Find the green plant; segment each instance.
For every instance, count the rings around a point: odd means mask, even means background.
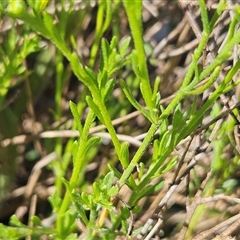
[[[232,48],[240,42],[240,30],[234,32],[240,17],[240,8],[236,5],[235,13],[229,28],[227,41],[214,60],[200,72],[199,67],[199,61],[203,54],[216,23],[227,6],[226,1],[220,1],[211,19],[209,18],[206,5],[203,0],[199,0],[203,28],[202,37],[192,56],[192,60],[181,86],[167,108],[160,104],[161,97],[159,92],[160,78],[155,79],[153,86],[151,85],[145,57],[141,19],[142,9],[142,2],[137,0],[131,1],[123,0],[123,4],[130,26],[134,47],[130,49],[131,38],[127,38],[120,46],[117,37],[113,36],[110,42],[102,37],[113,19],[111,8],[119,7],[118,1],[99,1],[96,29],[96,38],[90,52],[89,65],[85,65],[83,59],[73,50],[76,43],[73,35],[70,36],[71,44],[67,41],[65,24],[60,21],[69,20],[74,0],[70,2],[69,10],[63,10],[58,16],[60,20],[58,24],[54,24],[54,16],[44,10],[46,1],[27,1],[29,6],[23,1],[9,1],[7,11],[1,4],[1,10],[13,18],[21,20],[41,36],[52,42],[57,47],[56,62],[56,82],[55,103],[60,101],[63,87],[69,73],[62,63],[63,57],[67,59],[74,75],[83,83],[86,88],[83,95],[85,99],[76,104],[70,101],[69,105],[75,122],[73,129],[77,129],[80,137],[77,141],[69,140],[65,148],[62,147],[61,138],[56,141],[55,148],[58,158],[51,166],[55,176],[56,193],[49,198],[57,217],[54,230],[40,225],[40,220],[33,216],[32,220],[35,226],[31,228],[20,223],[13,216],[12,223],[19,228],[6,227],[0,224],[2,236],[9,235],[13,238],[18,235],[22,236],[47,234],[54,239],[77,239],[77,234],[73,233],[76,226],[75,220],[80,218],[87,230],[85,235],[85,239],[114,239],[119,235],[130,235],[132,231],[128,226],[128,220],[131,215],[141,210],[137,205],[141,199],[152,194],[162,188],[164,181],[160,179],[163,174],[172,170],[180,163],[179,157],[170,155],[180,142],[189,136],[193,136],[201,125],[204,117],[219,97],[235,88],[239,81],[232,82],[232,78],[240,69],[240,60],[237,61],[202,106],[198,107],[193,103],[187,112],[183,110],[181,102],[185,99],[198,96],[207,89],[211,88],[218,78],[224,62],[230,57]],[[125,79],[120,79],[120,86],[130,104],[146,118],[150,125],[142,144],[130,159],[129,143],[121,142],[112,123],[112,117],[107,107],[108,100],[112,98],[114,88],[118,81],[114,76],[123,68],[130,65],[133,70],[135,80],[138,80],[140,91],[145,104],[139,103]],[[84,173],[88,164],[92,160],[87,156],[101,143],[101,137],[90,135],[90,129],[97,118],[104,125],[110,135],[114,148],[116,156],[120,163],[123,170],[121,171],[113,164],[108,164],[106,176],[100,176],[92,185],[90,193],[81,189],[84,183]],[[114,205],[120,191],[125,184],[131,191],[130,199],[121,208],[116,210]],[[73,170],[69,181],[64,177],[70,160],[70,151],[72,154]],[[153,157],[145,163],[142,158],[152,143]],[[86,119],[82,122],[79,115],[87,104],[89,108]],[[61,120],[61,110],[58,105],[55,110],[55,120]],[[93,69],[95,65],[100,50],[100,57],[99,67],[96,72]],[[110,227],[105,227],[104,222],[108,217],[111,222]],[[19,62],[11,73],[19,72]],[[218,148],[214,147],[217,159]],[[161,133],[154,139],[158,130]],[[28,44],[36,45],[34,40]],[[12,75],[5,79],[9,82]],[[6,69],[12,67],[6,63]],[[65,190],[64,196],[62,193],[64,184]],[[1,96],[6,96],[6,90]],[[32,52],[31,47],[27,52]],[[20,62],[25,58],[25,53]],[[112,213],[118,211],[118,215]],[[153,181],[158,179],[157,183]]]

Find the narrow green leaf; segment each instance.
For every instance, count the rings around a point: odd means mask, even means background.
[[[94,73],[92,69],[86,66],[85,65],[84,69],[89,78],[90,80],[91,78],[91,82],[92,82],[97,86],[98,85],[97,82],[97,77],[95,73]]]
[[[6,226],[2,224],[0,224],[0,235],[1,239],[6,239],[6,235],[10,240],[20,240],[18,239],[26,237],[31,235],[33,231],[32,230],[25,227],[25,228],[16,227],[12,227]]]
[[[78,141],[75,140],[72,144],[72,152],[73,160],[73,164],[75,164],[77,159],[78,145]]]
[[[112,18],[112,8],[111,10],[112,2],[110,1],[103,1],[103,2],[105,5],[105,18],[104,23],[102,29],[102,33],[104,33],[107,29],[108,28]]]
[[[69,104],[71,112],[74,118],[74,120],[75,122],[80,135],[81,137],[82,133],[82,129],[83,129],[80,119],[80,118],[76,104],[71,101],[70,100]]]
[[[118,53],[117,55],[117,51],[114,47],[114,49],[112,49],[108,59],[108,72],[114,68],[114,65],[115,67],[118,63],[117,59],[120,59]]]
[[[89,208],[89,211],[92,207],[92,200],[93,196],[86,194],[88,193],[82,192],[81,197],[79,200],[84,204],[87,205],[84,207],[87,207],[87,211]]]
[[[61,50],[62,54],[68,59],[70,59],[72,54],[65,41],[64,40],[62,35],[60,29],[58,29],[58,25],[54,24],[53,21],[52,16],[48,13],[45,10],[43,13],[43,18],[44,24],[48,31],[51,37],[50,38],[53,43],[57,46],[57,48]]]
[[[196,115],[191,118],[191,119],[180,132],[179,134],[179,138],[178,142],[179,141],[182,139],[183,139],[188,136],[201,125],[202,121],[204,116],[198,116]]]
[[[138,53],[137,55],[136,50],[133,50],[132,53],[132,67],[134,72],[138,78],[139,78],[143,77],[141,75],[140,69],[139,71],[138,58]]]
[[[147,118],[148,118],[150,122],[151,120],[150,113],[139,104],[134,97],[131,92],[124,80],[120,79],[120,84],[121,88],[125,94],[131,104],[138,110]]]
[[[57,213],[57,211],[58,213],[62,203],[62,199],[57,196],[57,192],[55,191],[53,195],[52,193],[51,197],[50,195],[48,199],[51,204],[52,208],[53,208],[53,212]]]
[[[78,239],[78,234],[74,233],[72,233],[66,237],[65,240],[69,240]]]
[[[142,207],[140,206],[134,206],[133,210],[132,208],[132,213],[135,214],[139,213],[142,209]]]
[[[100,197],[100,193],[101,193],[100,187],[98,182],[94,182],[93,185],[93,193],[94,197],[96,200]]]
[[[49,13],[45,12],[44,11],[43,18],[43,22],[46,28],[51,36],[52,37],[54,37],[54,30],[55,26],[54,26],[52,17]]]
[[[159,150],[160,140],[156,139],[155,141],[154,139],[153,146],[153,150],[152,161],[155,162],[158,158]]]
[[[166,131],[163,135],[160,141],[158,156],[159,156],[169,147],[171,140],[171,133],[170,131]]]
[[[169,122],[168,119],[164,119],[162,122],[162,123],[159,128],[160,133],[161,135],[165,133],[167,131],[168,131]],[[163,110],[160,111],[163,112]]]
[[[104,120],[98,106],[94,103],[92,98],[89,96],[88,97],[87,95],[86,100],[89,106],[93,111],[102,123],[104,124]]]
[[[108,190],[108,196],[111,197],[117,195],[117,194],[119,191],[119,189],[117,187],[113,186]]]
[[[35,216],[31,216],[30,221],[36,226],[43,227],[42,223],[39,217]]]
[[[98,73],[97,80],[99,88],[99,90],[100,88],[102,92],[106,91],[104,90],[106,85],[108,81],[108,74],[105,68],[104,70]]]
[[[88,225],[89,221],[87,216],[86,215],[84,207],[80,200],[81,196],[79,196],[79,194],[75,192],[72,192],[71,194],[71,198],[76,208],[79,215],[80,215],[81,219],[84,223],[86,225]]]
[[[72,189],[68,181],[63,177],[61,179],[63,183],[68,191],[69,193],[70,191],[71,193]]]
[[[78,79],[78,80],[82,82],[87,86],[91,86],[93,84],[92,80],[85,71],[81,63],[80,62],[76,53],[72,53],[70,58],[70,62],[72,69],[74,73]]]
[[[216,11],[215,9],[214,14],[211,19],[210,24],[210,30],[212,30],[214,28],[215,24],[224,10],[225,10],[228,5],[228,2],[224,0],[220,0],[218,5],[217,6]]]
[[[120,55],[116,55],[115,63],[116,61],[115,65],[111,66],[112,67],[108,72],[108,76],[112,76],[115,72],[125,66],[129,61],[128,59],[121,59]]]
[[[183,116],[183,112],[182,114],[181,109],[180,103],[176,108],[174,112],[172,126],[173,131],[176,130],[180,129],[185,124],[185,120]]]
[[[130,211],[128,207],[122,206],[121,205],[120,212],[121,210],[121,215],[122,219],[128,219],[130,216]]]
[[[103,61],[103,66],[106,66],[108,62],[108,58],[110,53],[110,48],[109,44],[107,40],[103,38],[101,44],[101,53]]]
[[[114,78],[109,80],[108,80],[104,88],[102,89],[104,89],[104,93],[103,96],[105,102],[113,91],[116,81],[116,79]]]
[[[108,164],[108,168],[113,172],[114,172],[114,175],[119,179],[120,178],[122,174],[113,166],[110,164]]]
[[[159,176],[157,175],[161,175],[172,170],[176,165],[177,164],[178,156],[176,156],[172,157],[164,166],[163,165],[154,177],[153,175],[153,178]]]
[[[135,198],[135,202],[137,202],[141,199],[146,196],[148,196],[155,192],[159,191],[164,185],[164,180],[160,180],[156,185],[149,185],[144,188],[140,190],[141,191],[137,193],[137,197]]]
[[[153,123],[157,123],[159,118],[159,114],[160,116],[159,111],[157,108],[153,108],[151,112],[150,111],[151,121]]]
[[[101,51],[100,54],[100,58],[99,63],[100,61],[99,66],[99,72],[104,70],[105,64],[105,59],[103,55],[103,54],[102,50]],[[102,46],[101,44],[101,50],[102,49]],[[99,80],[98,83],[99,85]]]
[[[202,86],[188,92],[188,94],[192,94],[194,95],[199,94],[203,92],[211,86],[217,79],[221,70],[221,67],[219,66],[217,66],[214,70],[208,81]]]
[[[102,183],[104,187],[107,187],[105,188],[110,189],[110,187],[112,187],[114,179],[114,173],[115,172],[111,171],[110,172],[106,174],[104,178]]]
[[[16,215],[12,215],[10,219],[10,224],[14,226],[20,227],[24,227],[26,226],[22,223],[21,222],[17,217]]]
[[[87,142],[87,144],[85,150],[86,153],[91,150],[91,148],[95,147],[93,146],[97,144],[101,141],[101,138],[97,136],[92,136],[94,137],[90,137]]]
[[[121,150],[120,154],[122,162],[124,168],[128,168],[127,167],[129,164],[129,143],[127,142],[125,142],[121,144]]]
[[[195,96],[190,108],[186,109],[188,110],[184,112],[183,117],[185,120],[186,122],[187,120],[187,119],[191,118],[192,115],[193,117],[197,110],[197,99],[199,99]]]
[[[99,203],[104,207],[109,210],[112,210],[113,209],[113,205],[112,202],[111,202],[105,198],[103,198],[97,203]]]
[[[110,49],[113,50],[117,48],[117,40],[116,36],[113,36],[113,37],[110,44]]]
[[[160,90],[160,85],[161,79],[160,77],[156,77],[155,81],[154,82],[154,87],[153,91],[152,100],[153,101],[155,102],[155,106],[156,108],[159,104],[161,98],[159,88]]]
[[[203,29],[208,35],[210,32],[210,26],[208,17],[208,13],[206,4],[204,0],[199,0],[200,12],[203,25]]]
[[[120,45],[119,53],[122,58],[124,57],[126,53],[130,43],[131,39],[131,37],[127,37],[123,42],[121,46]]]
[[[142,162],[140,162],[138,168],[138,178],[140,182],[142,178],[142,177],[144,174],[145,168],[145,164]]]

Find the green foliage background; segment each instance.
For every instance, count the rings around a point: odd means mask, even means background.
[[[206,2],[199,0],[197,5],[200,10],[201,31],[198,45],[192,53],[191,61],[180,86],[165,105],[160,91],[162,82],[161,76],[150,77],[149,70],[150,65],[145,52],[146,45],[143,39],[143,2],[138,0],[108,1],[103,0],[98,2],[84,1],[79,6],[72,0],[55,2],[15,0],[0,2],[2,21],[8,24],[1,38],[0,103],[1,114],[0,125],[2,145],[8,145],[19,133],[19,118],[30,124],[29,130],[31,149],[23,148],[22,155],[36,167],[38,162],[53,151],[54,157],[47,166],[54,178],[54,191],[49,198],[52,210],[48,214],[54,216],[54,223],[50,226],[45,226],[39,216],[29,216],[28,224],[20,221],[14,214],[11,218],[9,226],[0,224],[0,234],[1,238],[14,239],[30,236],[34,239],[47,234],[49,239],[98,239],[116,239],[121,236],[131,238],[157,233],[153,226],[154,219],[150,218],[145,224],[134,228],[134,220],[146,212],[146,207],[140,204],[142,200],[150,198],[164,188],[164,180],[168,173],[174,173],[169,189],[158,205],[156,212],[167,204],[172,190],[186,178],[188,182],[186,194],[190,202],[200,194],[202,198],[216,195],[220,193],[231,194],[238,184],[232,176],[238,169],[239,155],[238,145],[234,133],[235,126],[238,122],[238,101],[226,109],[218,102],[237,87],[239,80],[240,59],[230,61],[235,47],[239,50],[240,34],[239,28],[240,6],[233,6],[233,16],[228,26],[228,32],[224,43],[207,65],[201,66],[200,62],[204,57],[217,23],[225,12],[228,6],[226,1],[220,1],[210,15]],[[205,166],[205,172],[209,174],[201,180],[197,173],[198,163],[194,156],[188,162],[186,156],[190,144],[181,156],[173,153],[183,141],[191,141],[199,136],[211,144],[213,153],[210,166]],[[124,137],[128,136],[130,140],[124,141],[113,120],[117,118],[122,118],[134,111],[138,111],[138,115],[144,119],[144,126],[142,130],[132,124],[125,126],[124,121],[119,123],[123,129]],[[41,121],[41,111],[37,112],[34,107],[41,103],[41,93],[52,84],[53,95],[47,99],[51,102],[47,121]],[[196,210],[190,219],[183,219],[188,227],[184,234],[185,239],[190,238],[195,234],[195,226],[202,214],[197,205]],[[11,146],[0,149],[0,153],[3,158],[1,164],[7,169],[9,161],[13,161],[19,153],[19,149]],[[77,138],[63,138],[58,136],[40,139],[49,129],[59,133],[63,130],[71,130]],[[86,172],[91,164],[106,158],[106,162],[88,181]],[[219,118],[223,112],[230,117],[217,130],[217,135],[212,135]],[[94,22],[94,36],[85,36],[87,19]],[[145,133],[143,139],[132,148],[132,134],[135,130],[139,134]],[[110,153],[98,158],[105,140],[110,140]],[[230,144],[234,154],[228,159],[224,156],[223,151]],[[126,20],[130,31],[122,34],[122,22],[121,15]],[[6,187],[11,178],[2,172],[2,188]],[[91,43],[83,49],[79,49],[83,40],[82,33]],[[79,86],[78,96],[66,97],[66,92],[74,92],[75,86]],[[221,76],[225,64],[231,61],[231,67]],[[205,152],[207,148],[200,146],[193,151]],[[122,196],[121,191],[127,187],[128,197]],[[73,118],[75,122],[69,127],[67,119]],[[98,126],[102,128],[93,134],[93,129]],[[200,208],[204,210],[205,202],[201,201]],[[81,83],[72,86],[73,79]],[[203,96],[206,92],[209,96],[201,102]],[[211,116],[211,121],[205,122],[206,116]],[[226,163],[227,159],[231,162],[230,166]]]

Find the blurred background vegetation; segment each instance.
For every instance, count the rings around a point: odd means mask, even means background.
[[[0,140],[0,222],[8,224],[10,216],[15,213],[23,222],[27,223],[31,196],[37,195],[36,213],[44,222],[51,215],[51,207],[47,199],[54,191],[60,182],[56,180],[60,175],[69,178],[72,166],[71,160],[71,147],[75,136],[73,131],[67,136],[60,131],[76,129],[69,109],[69,100],[76,103],[81,116],[81,120],[84,121],[88,110],[85,100],[88,90],[73,74],[68,62],[50,41],[41,37],[20,21],[14,20],[1,13],[0,20]],[[163,106],[167,106],[182,82],[191,60],[191,55],[198,42],[195,34],[185,15],[185,11],[177,1],[150,1],[143,1],[143,22],[146,59],[152,83],[157,76],[161,76],[161,93]],[[202,151],[201,146],[208,141],[206,136],[210,136],[213,128],[209,128],[204,135],[199,134],[197,145],[202,152],[201,160],[191,173],[188,191],[183,183],[168,204],[169,209],[166,213],[163,229],[166,237],[171,240],[181,229],[186,213],[186,196],[194,196],[210,170],[214,168],[214,174],[209,181],[208,195],[215,191],[239,197],[239,141],[236,137],[235,121],[229,114],[222,118],[216,137],[212,140],[211,147],[206,150]],[[51,1],[47,8],[48,12],[54,14],[55,20],[59,27],[61,36],[65,39],[71,49],[77,52],[84,64],[97,71],[99,63],[100,38],[104,37],[110,41],[114,35],[120,44],[127,37],[131,35],[124,9],[121,2],[117,0],[112,1],[112,18],[108,27],[102,32],[98,33],[98,22],[100,4],[95,0],[86,1]],[[115,126],[117,133],[127,136],[140,136],[148,131],[149,123],[144,117],[135,111],[125,98],[117,82],[114,90],[107,103],[107,107],[112,119],[119,119]],[[103,137],[102,143],[92,149],[88,155],[89,163],[81,177],[83,180],[82,189],[86,189],[107,170],[107,163],[117,164],[118,160],[113,153],[113,147],[108,137]],[[202,215],[200,209],[192,228],[195,233],[199,233],[239,212],[239,206],[221,199],[217,204],[209,204]],[[115,74],[117,79],[124,78],[138,102],[142,102],[138,81],[134,75],[130,65]],[[146,210],[146,214],[139,215],[136,219],[136,226],[140,226],[149,216],[147,211],[151,213],[168,189],[164,189],[142,201],[142,207],[151,210]],[[226,35],[230,20],[230,14],[228,10],[219,21],[213,43],[214,48],[218,49]],[[206,121],[219,115],[225,103],[219,99],[206,117]],[[204,100],[203,95],[196,99],[189,97],[182,102],[183,109],[187,109],[195,100],[200,106]],[[192,4],[188,7],[197,21],[201,26],[198,4]],[[51,154],[44,167],[37,168],[38,172],[34,172],[38,162]],[[218,1],[208,0],[209,15],[212,14]],[[143,162],[147,165],[152,152],[150,148],[143,157]],[[168,184],[173,177],[174,171],[162,176]],[[181,156],[186,146],[182,144],[173,154]],[[130,148],[130,154],[134,154],[138,146],[133,143]],[[35,173],[36,178],[32,187],[29,180]],[[225,68],[231,67],[232,59],[225,63]],[[239,92],[239,86],[234,94],[238,100]],[[192,158],[193,154],[189,149],[187,157]],[[198,154],[197,149],[194,154]]]

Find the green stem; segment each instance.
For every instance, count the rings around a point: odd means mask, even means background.
[[[118,185],[120,189],[125,183],[128,179],[139,161],[144,153],[151,142],[155,133],[159,127],[161,125],[159,124],[152,124],[142,144],[134,156],[128,167],[126,169],[123,174],[119,180]]]
[[[189,68],[189,70],[184,80],[182,85],[177,94],[175,97],[164,111],[159,118],[158,124],[152,124],[151,128],[149,130],[147,135],[142,144],[136,153],[134,157],[125,171],[119,181],[119,186],[122,187],[122,186],[129,177],[139,161],[141,157],[147,148],[151,141],[156,131],[159,127],[164,119],[166,119],[172,112],[179,103],[186,95],[189,90],[193,88],[196,83],[192,84],[190,84],[191,79],[194,71],[194,63],[192,62]],[[199,45],[197,50],[194,53],[194,57],[195,59],[199,59],[206,44],[209,36],[205,34],[202,39]]]
[[[94,94],[95,100],[101,112],[104,122],[105,125],[111,137],[111,139],[115,148],[117,154],[120,161],[121,161],[121,145],[116,133],[116,132],[113,126],[108,112],[106,106],[99,95],[100,94]]]
[[[111,1],[101,0],[99,2],[97,16],[95,34],[95,39],[93,45],[91,49],[90,55],[89,66],[92,67],[93,67],[96,61],[96,56],[99,49],[100,41],[103,35],[110,23],[111,19],[111,8],[110,10]],[[106,12],[103,11],[105,10]],[[105,16],[105,20],[104,18]]]
[[[70,191],[74,189],[77,185],[79,177],[83,168],[85,161],[85,151],[84,151],[86,147],[88,136],[89,131],[92,123],[95,116],[94,111],[90,110],[87,117],[83,130],[83,133],[79,140],[77,155],[74,165],[73,172],[71,178],[69,182],[70,187]],[[62,237],[64,237],[64,225],[63,227],[64,221],[64,216],[69,206],[69,204],[71,199],[69,190],[67,189],[62,203],[58,213],[58,215],[56,223],[57,231],[58,229],[58,234]]]
[[[142,5],[141,1],[135,0],[130,0],[132,1],[127,0],[123,0],[124,6],[128,17],[129,23],[135,46],[137,56],[138,60],[139,69],[141,76],[137,76],[140,78],[142,86],[141,87],[143,97],[145,101],[146,105],[150,111],[154,109],[154,103],[152,100],[152,91],[150,83],[146,59],[144,48],[142,33],[142,24],[141,17]]]
[[[209,22],[210,26],[211,32],[212,30],[213,29],[216,22],[222,13],[226,8],[228,4],[227,1],[223,0],[220,0],[219,4],[218,4],[217,8],[214,13],[213,17],[211,19],[210,24]]]
[[[161,159],[165,159],[171,154],[171,153],[173,150],[175,146],[171,147],[170,147],[167,149],[166,150],[161,157],[156,163],[153,168],[150,169],[152,170],[149,170],[143,180],[139,183],[138,188],[141,189],[147,185],[145,184],[148,184],[151,178],[156,172],[162,164],[165,161]]]
[[[218,97],[222,94],[222,89],[223,91],[225,87],[231,80],[240,67],[240,60],[238,60],[238,61],[233,67],[230,71],[225,78],[225,81],[220,84],[220,85],[209,98],[206,103],[205,103],[201,109],[199,109],[197,113],[182,130],[179,134],[179,136],[181,136],[173,147],[166,150],[166,151],[162,156],[161,158],[166,159],[181,140],[190,135],[195,131],[197,127],[196,123],[199,122],[206,112],[214,103]],[[139,183],[138,188],[141,189],[148,183],[151,178],[159,168],[161,164],[159,164],[163,161],[159,160],[154,166],[146,175],[143,180]],[[130,201],[134,203],[134,198]]]
[[[139,161],[142,155],[148,146],[155,132],[155,127],[157,127],[156,130],[160,126],[161,122],[169,116],[173,110],[186,95],[188,95],[188,91],[192,89],[192,88],[198,83],[194,81],[191,85],[190,81],[194,71],[194,62],[192,62],[189,68],[189,70],[185,78],[181,87],[176,96],[164,111],[159,118],[159,124],[156,125],[152,125],[145,139],[144,140],[142,146],[138,150],[136,154],[122,176],[119,181],[119,186],[122,187],[122,186],[131,174],[134,169]],[[217,59],[212,63],[210,67],[206,69],[200,74],[199,81],[206,77],[209,72],[218,66],[222,62],[224,61],[226,55],[236,41],[237,37],[236,35],[233,40],[225,47],[223,51]],[[195,127],[194,124],[200,118],[219,96],[218,94],[211,95],[211,97],[203,107],[200,113],[198,111],[197,117],[198,119],[195,118],[191,120],[188,126],[189,126],[192,132]],[[209,36],[210,35],[205,32],[203,35],[202,39],[194,53],[194,59],[198,60],[201,57],[203,50],[207,43]],[[150,179],[160,166],[156,164],[153,169],[150,170],[138,187],[142,188],[148,183]],[[169,149],[164,153],[163,157],[167,157],[173,149]]]
[[[214,71],[212,75],[211,75],[209,79],[204,85],[200,87],[190,91],[188,94],[196,95],[202,93],[212,85],[216,80],[221,70],[221,67],[219,66],[217,66]]]
[[[57,62],[56,67],[56,80],[55,99],[55,121],[59,121],[62,115],[61,110],[61,101],[63,84],[64,78],[63,73],[64,75],[63,62],[62,64],[63,58],[63,56],[60,51],[57,50],[56,61]],[[57,154],[59,158],[56,163],[53,167],[55,169],[53,169],[55,173],[56,179],[55,183],[56,187],[57,196],[60,197],[62,196],[62,177],[64,176],[65,172],[62,167],[62,161],[60,156],[62,156],[62,139],[57,137],[55,147],[55,151]]]
[[[207,9],[206,4],[204,0],[200,0],[197,2],[199,2],[201,17],[203,25],[203,30],[208,34],[210,34],[210,26],[209,22]]]

